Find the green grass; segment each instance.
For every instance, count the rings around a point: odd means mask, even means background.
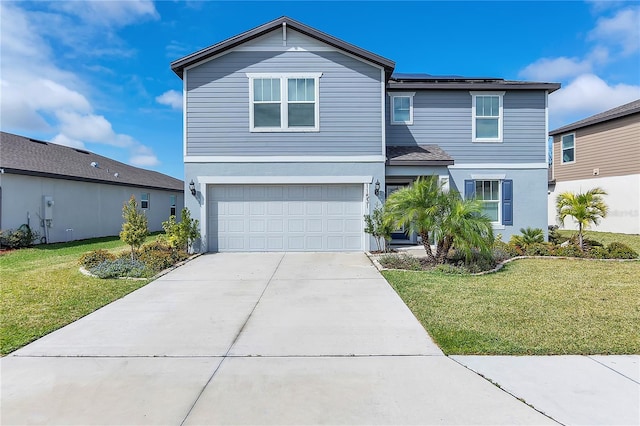
[[[509,263],[498,273],[481,276],[456,276],[433,272],[385,271],[382,273],[446,354],[529,355],[573,354],[640,354],[640,262],[615,262],[562,259],[525,259]]]
[[[636,234],[626,234],[591,231],[585,231],[584,233],[585,237],[599,242],[606,246],[612,242],[617,241],[625,244],[632,248],[636,252],[640,253],[640,235]],[[577,230],[557,230],[563,237],[570,237],[577,234]]]
[[[145,285],[149,281],[117,280],[103,280],[82,275],[79,271],[78,259],[84,253],[91,250],[104,249],[116,252],[129,249],[116,236],[89,240],[39,246],[14,251],[0,255],[0,270],[2,276],[0,290],[0,354],[5,355],[40,337],[74,321],[117,299]],[[156,239],[155,235],[147,238],[147,242]]]

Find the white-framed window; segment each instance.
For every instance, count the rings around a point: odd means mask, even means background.
[[[473,142],[503,142],[503,100],[504,92],[469,92],[472,96],[472,138]]]
[[[140,205],[142,209],[147,209],[149,208],[150,198],[150,193],[141,193],[141,200]]]
[[[413,124],[413,100],[415,92],[411,93],[389,93],[390,98],[391,120],[391,125],[398,125],[402,124],[409,125]]]
[[[176,195],[170,195],[170,216],[175,216],[176,214],[176,202],[177,198]]]
[[[280,74],[246,73],[249,80],[250,132],[280,132],[289,131],[294,132],[319,131],[319,80],[322,73]]]
[[[501,223],[501,186],[499,180],[475,180],[475,193],[476,199],[482,201],[483,205],[483,213],[491,219],[492,223]]]
[[[570,163],[575,163],[575,134],[573,133],[571,134],[563,135],[561,138],[561,164]]]

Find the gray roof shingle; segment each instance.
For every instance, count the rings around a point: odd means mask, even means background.
[[[425,165],[442,166],[454,164],[454,159],[437,145],[415,145],[411,146],[386,146],[387,165]]]
[[[156,189],[178,191],[184,191],[183,181],[160,173],[131,166],[88,151],[33,139],[5,132],[0,132],[0,167],[5,173],[9,173],[49,177],[53,178],[149,188]]]
[[[594,115],[559,128],[556,129],[549,132],[550,137],[551,136],[575,130],[584,127],[623,117],[640,112],[640,99],[628,103],[617,107]]]

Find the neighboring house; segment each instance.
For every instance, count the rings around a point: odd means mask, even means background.
[[[184,105],[184,154],[186,182],[193,183],[195,196],[187,195],[186,204],[201,222],[202,251],[361,251],[370,249],[373,240],[364,233],[363,216],[384,202],[386,196],[420,176],[438,175],[445,186],[485,200],[486,211],[494,220],[494,229],[507,239],[525,225],[546,229],[547,117],[547,98],[560,84],[511,81],[495,78],[472,78],[418,74],[394,74],[394,62],[285,17],[283,17],[172,62],[171,68],[183,81]],[[396,241],[415,241],[415,237],[398,232]]]
[[[81,149],[77,149],[2,132],[0,139],[0,230],[15,229],[26,223],[42,237],[41,242],[60,242],[97,237],[118,235],[122,226],[122,206],[133,194],[147,218],[150,231],[162,230],[161,223],[175,213],[179,216],[184,203],[184,185],[182,181],[160,173],[133,167]]]
[[[599,186],[609,194],[603,198],[609,208],[609,213],[595,229],[599,231],[640,234],[640,99],[551,131],[548,135],[553,136],[553,174],[550,180],[549,195],[549,224],[557,224],[555,206],[557,195],[565,191],[582,192]],[[576,229],[569,217],[564,224],[566,229]]]

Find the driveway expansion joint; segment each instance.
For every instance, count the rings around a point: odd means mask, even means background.
[[[628,376],[601,362],[589,355],[586,355],[586,359],[587,358],[606,368],[631,381],[635,383],[640,385],[640,382],[633,379],[634,378],[628,377]]]

